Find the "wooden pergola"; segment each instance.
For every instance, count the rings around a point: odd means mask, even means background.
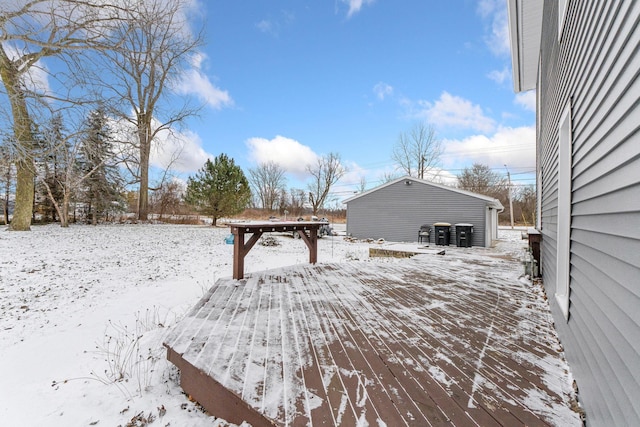
[[[325,223],[314,221],[290,221],[286,222],[258,222],[236,223],[229,223],[234,239],[233,268],[233,279],[244,279],[244,258],[249,252],[264,232],[287,232],[298,233],[309,249],[309,262],[314,265],[317,261],[317,236],[319,228]],[[245,243],[245,234],[252,235]]]

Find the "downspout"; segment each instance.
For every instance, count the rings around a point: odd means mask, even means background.
[[[498,234],[499,218],[499,214],[503,212],[504,212],[505,208],[503,207],[499,209],[493,207],[489,207],[490,211],[494,208],[496,212],[495,217],[495,228],[492,227],[492,229],[490,247],[493,246],[493,237],[495,236],[496,241],[497,240]]]

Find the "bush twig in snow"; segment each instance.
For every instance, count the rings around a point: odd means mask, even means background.
[[[145,334],[165,326],[166,318],[161,320],[158,307],[154,307],[152,311],[147,309],[144,314],[136,313],[136,321],[132,331],[125,325],[110,322],[101,345],[96,345],[96,352],[103,355],[108,366],[101,375],[91,371],[92,377],[106,384],[115,384],[128,399],[132,396],[125,384],[133,380],[136,385],[136,393],[140,395],[151,385],[151,377],[156,364],[162,357],[162,350],[160,346],[146,345],[143,338]]]

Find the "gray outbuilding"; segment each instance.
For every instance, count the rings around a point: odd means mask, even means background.
[[[429,243],[435,244],[434,223],[451,223],[450,243],[456,245],[456,223],[473,224],[473,246],[489,247],[497,237],[498,213],[504,209],[499,200],[490,197],[407,176],[387,183],[343,201],[347,206],[347,234],[359,239],[369,238],[400,242],[411,242],[418,241],[421,226],[426,225],[431,227]]]

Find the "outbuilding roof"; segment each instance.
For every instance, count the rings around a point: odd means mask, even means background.
[[[402,181],[407,182],[423,184],[453,192],[477,198],[486,201],[488,206],[500,210],[505,209],[499,200],[491,197],[456,188],[409,176],[406,176],[389,182],[342,201],[346,204],[359,198],[364,197],[372,193]]]

